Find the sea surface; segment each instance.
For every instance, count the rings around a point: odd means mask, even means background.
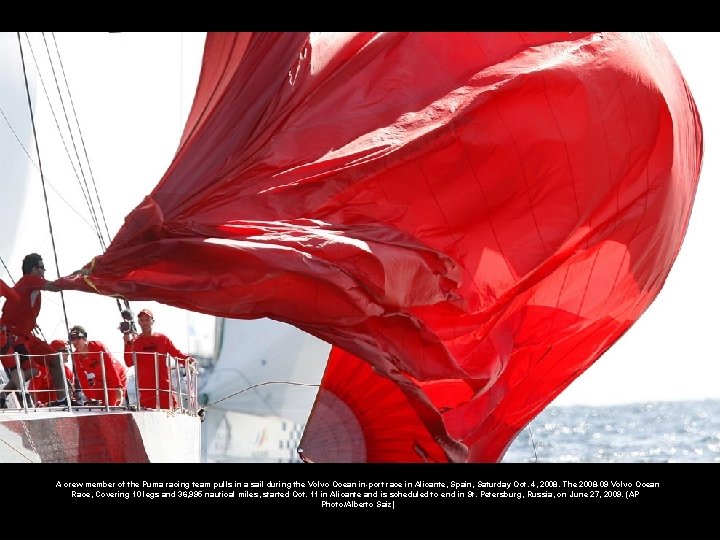
[[[517,437],[504,456],[502,463],[720,463],[720,400],[652,402],[600,407],[592,406],[550,406],[539,415]]]

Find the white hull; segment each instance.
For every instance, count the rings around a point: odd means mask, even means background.
[[[200,461],[200,417],[162,411],[121,411],[112,412],[80,409],[76,411],[35,410],[27,412],[4,412],[0,414],[0,462],[12,463],[195,463]]]

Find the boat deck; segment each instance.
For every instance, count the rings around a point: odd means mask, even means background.
[[[139,388],[133,377],[128,379],[124,402],[120,407],[101,404],[75,404],[55,406],[36,405],[32,390],[27,390],[27,381],[23,381],[24,395],[14,391],[7,399],[7,408],[0,409],[0,462],[25,463],[129,463],[172,462],[195,463],[201,461],[201,422],[205,415],[197,400],[197,372],[193,369],[181,369],[173,365],[171,369],[173,393],[177,406],[161,409],[159,396],[156,408],[138,407],[136,396],[142,391],[155,391],[157,396],[168,390]],[[0,384],[4,387],[8,379],[6,372],[0,372]],[[64,396],[71,397],[71,389],[66,386]],[[105,397],[113,389],[103,388]]]

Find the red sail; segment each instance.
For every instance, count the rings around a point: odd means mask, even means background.
[[[220,316],[242,318],[268,317],[293,324],[345,351],[334,355],[322,386],[350,411],[367,406],[358,396],[390,381],[404,396],[395,403],[416,415],[401,452],[372,447],[373,431],[391,429],[401,415],[365,424],[364,461],[415,461],[406,456],[438,461],[498,461],[516,434],[556,396],[606,351],[642,314],[659,292],[684,240],[702,161],[702,129],[694,101],[669,51],[656,35],[629,33],[374,33],[350,34],[261,33],[255,34],[209,34],[197,94],[177,155],[158,185],[130,215],[106,252],[91,261],[89,277],[70,276],[58,282],[65,288],[150,300]],[[344,384],[357,366],[346,357],[351,354],[372,366],[364,385]],[[316,406],[308,431],[317,433],[324,416]]]

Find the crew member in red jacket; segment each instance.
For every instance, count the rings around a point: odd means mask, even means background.
[[[69,340],[73,347],[73,360],[76,370],[78,379],[86,397],[101,404],[106,403],[105,390],[106,386],[108,391],[107,404],[111,406],[122,406],[125,397],[127,378],[127,367],[115,358],[101,341],[87,341],[87,333],[84,327],[77,325],[71,328],[69,334]]]
[[[178,350],[172,342],[166,335],[152,331],[154,320],[152,312],[148,309],[142,309],[138,314],[137,318],[141,331],[139,335],[133,332],[124,333],[125,349],[125,363],[129,366],[136,365],[135,370],[139,395],[139,403],[141,407],[169,409],[177,407],[177,397],[171,391],[168,355],[175,358],[178,364],[183,365],[194,362],[194,358]]]
[[[58,292],[59,288],[44,278],[45,269],[42,257],[35,252],[25,256],[22,265],[23,276],[12,288],[15,294],[9,295],[2,307],[2,315],[0,319],[0,325],[5,327],[7,341],[2,350],[0,360],[9,373],[10,380],[0,392],[0,408],[6,408],[7,393],[20,388],[20,377],[17,370],[16,359],[12,353],[17,352],[25,382],[38,373],[31,355],[36,358],[53,353],[49,345],[37,337],[33,333],[41,307],[41,290]],[[54,389],[58,392],[64,392],[63,371],[58,362],[50,362],[50,372]]]

